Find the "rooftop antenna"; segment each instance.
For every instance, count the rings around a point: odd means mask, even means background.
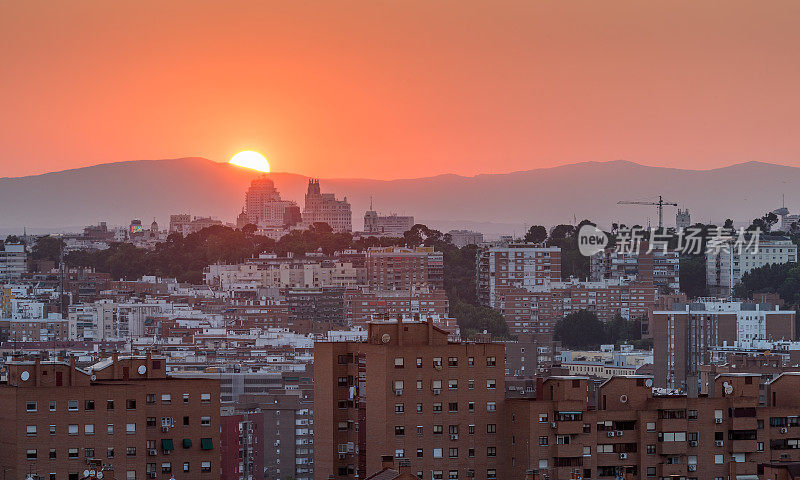
[[[370,211],[373,211],[373,197],[371,194],[370,199]]]

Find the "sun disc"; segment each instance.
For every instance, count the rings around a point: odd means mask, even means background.
[[[253,151],[243,151],[234,155],[229,161],[230,164],[263,172],[268,173],[270,172],[270,166],[268,160],[260,153]]]

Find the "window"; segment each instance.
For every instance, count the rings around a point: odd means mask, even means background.
[[[647,467],[646,471],[646,475],[649,476],[655,476],[657,475],[656,471],[656,467]]]
[[[134,423],[130,423],[126,424],[126,433],[129,434],[135,434],[136,432],[136,424]]]
[[[496,428],[496,424],[487,424],[487,433],[492,434],[496,433],[497,429]]]
[[[416,452],[417,459],[418,458],[423,458],[423,450],[422,448],[418,448]]]
[[[546,446],[549,444],[549,440],[547,436],[539,436],[538,444],[541,446]]]
[[[656,427],[654,422],[647,422],[646,425],[646,431],[649,432],[654,432]]]
[[[442,366],[442,358],[440,357],[434,357],[432,363],[434,368],[441,368]]]
[[[169,462],[163,462],[161,468],[162,473],[167,474],[171,473],[172,471],[171,463]]]
[[[168,393],[164,393],[166,394],[161,395],[161,404],[164,405],[168,405],[172,403],[172,397],[173,396]]]
[[[441,413],[442,411],[442,403],[438,402],[434,403],[433,404],[433,412],[436,413]]]
[[[416,360],[416,367],[418,368],[422,368],[423,363],[423,359],[421,357],[417,357]]]
[[[73,459],[78,458],[79,455],[78,448],[69,448],[68,451],[68,458]]]
[[[136,408],[136,400],[134,399],[130,399],[126,400],[126,409],[129,410],[135,410]]]
[[[201,403],[211,403],[211,394],[209,393],[202,393],[201,396]]]
[[[94,425],[92,424],[85,424],[85,429],[84,427],[85,433],[85,435],[94,435]]]
[[[584,446],[583,449],[583,456],[591,456],[591,446]]]
[[[468,411],[470,412],[474,412],[475,410],[475,403],[473,402],[468,402]]]
[[[458,381],[454,379],[448,381],[448,388],[452,390],[454,390],[458,388]]]
[[[402,380],[396,380],[394,383],[394,389],[397,393],[397,391],[403,392],[402,391],[404,388],[404,381]]]
[[[107,400],[107,410],[114,410],[114,400]]]
[[[115,457],[115,451],[114,447],[107,447],[107,458],[109,458],[110,459]]]
[[[37,410],[37,402],[33,401],[28,401],[30,402],[26,402],[26,411],[29,412],[36,412]]]
[[[539,423],[547,423],[548,421],[548,414],[544,413],[545,414],[540,414],[538,415],[538,419]]]
[[[696,410],[689,410],[688,413],[688,419],[692,420],[696,420],[698,417],[698,411]]]
[[[57,458],[57,454],[56,449],[49,449],[49,459],[55,459]]]
[[[202,417],[201,418],[201,423],[200,421],[201,426],[210,426],[211,424],[211,417],[209,416],[204,416]]]
[[[418,413],[422,413],[423,409],[423,404],[421,403],[417,403],[416,406],[416,412]]]
[[[441,448],[434,448],[433,451],[433,457],[436,458],[443,458],[443,449]]]
[[[134,471],[127,471],[126,474],[126,480],[136,480],[136,472]]]
[[[718,454],[714,456],[714,463],[717,464],[723,464],[724,462],[724,456],[720,454]]]
[[[95,409],[95,404],[94,400],[86,400],[85,403],[85,410],[88,411],[94,411]]]
[[[51,435],[55,435],[56,433],[56,425],[49,425],[49,434]]]
[[[548,467],[548,460],[546,459],[540,459],[539,462],[539,468],[542,469],[547,469]]]
[[[458,410],[458,403],[456,402],[449,402],[448,405],[448,411],[451,413],[457,412]]]
[[[26,428],[26,435],[29,436],[35,436],[37,433],[37,427],[34,425],[28,425]]]
[[[401,436],[405,434],[405,431],[404,426],[395,426],[395,435],[397,436]]]
[[[448,366],[451,367],[457,367],[458,365],[458,358],[456,357],[449,357],[448,360]]]
[[[496,366],[496,357],[492,356],[486,358],[486,366],[491,367]]]
[[[37,456],[35,447],[34,449],[33,447],[32,449],[30,449],[26,452],[26,456],[28,459],[29,460],[36,460],[36,456]]]
[[[654,445],[646,445],[646,453],[650,455],[654,455],[656,452],[656,446]]]
[[[95,456],[95,452],[94,448],[85,448],[85,458],[94,458]]]
[[[399,403],[395,404],[395,412],[396,414],[400,414],[404,413],[404,404],[402,403]]]
[[[449,448],[448,455],[449,458],[458,458],[458,448]]]
[[[69,425],[68,426],[68,435],[78,435],[79,431],[79,426],[76,424],[71,424]]]
[[[79,409],[78,400],[69,400],[68,403],[68,411],[78,411]]]
[[[487,447],[487,457],[496,457],[496,447]]]
[[[205,461],[203,462],[201,462],[201,472],[210,472],[211,470],[211,462]]]
[[[417,380],[416,382],[416,386],[417,390],[422,390],[423,386],[423,384],[422,380]]]
[[[422,436],[423,434],[423,426],[419,425],[417,427],[417,432],[418,436]]]
[[[57,407],[57,402],[55,401],[50,401],[49,404],[49,411],[53,412],[56,411]]]
[[[190,470],[190,463],[188,462],[184,462],[183,465],[183,471],[185,472],[189,472]]]
[[[487,480],[492,480],[497,479],[497,474],[496,469],[487,469],[487,473],[486,476]]]
[[[405,453],[404,449],[396,449],[395,452],[395,458],[405,458]]]
[[[433,425],[433,434],[442,434],[443,432],[443,426],[441,425]]]
[[[151,393],[146,395],[146,403],[149,404],[155,404],[156,402],[156,395]]]
[[[487,379],[486,383],[487,389],[495,389],[496,387],[496,380],[492,379]]]
[[[474,361],[474,357],[468,357],[468,366],[473,367],[475,363]]]
[[[487,411],[490,412],[495,412],[496,410],[496,402],[487,402]]]
[[[468,381],[468,389],[472,390],[473,388],[474,390],[475,382],[473,379],[471,379],[469,380]]]
[[[136,447],[126,447],[126,456],[127,456],[131,457],[136,456]]]
[[[394,364],[395,368],[401,369],[404,368],[404,357],[396,357],[394,360]]]
[[[184,393],[182,397],[183,399],[183,403],[185,404],[189,404],[190,398],[190,394],[186,393]]]

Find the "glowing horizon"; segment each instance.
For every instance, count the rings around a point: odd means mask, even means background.
[[[228,163],[241,167],[250,169],[266,173],[270,173],[270,167],[269,162],[265,156],[258,152],[250,150],[242,151],[236,154],[230,159]]]

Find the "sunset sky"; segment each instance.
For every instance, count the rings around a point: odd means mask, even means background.
[[[445,173],[497,173],[584,161],[624,159],[646,164],[691,168],[710,168],[754,160],[800,166],[800,27],[800,2],[792,0],[751,1],[566,1],[558,0],[486,1],[370,1],[138,0],[57,1],[17,0],[0,2],[0,177],[27,175],[115,161],[197,156],[225,162],[239,150],[257,150],[267,155],[274,170],[326,177],[406,178]]]

